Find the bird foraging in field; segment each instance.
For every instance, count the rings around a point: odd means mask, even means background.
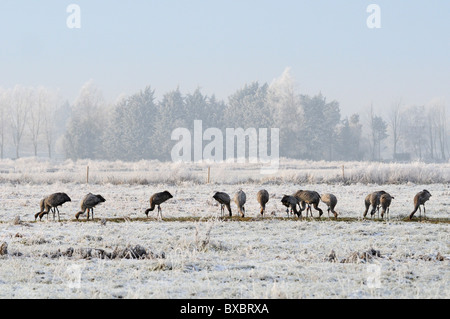
[[[268,190],[262,189],[264,190],[260,190],[257,194],[257,200],[261,207],[260,213],[262,217],[263,216],[264,216],[265,207],[267,203],[269,200],[269,193],[266,191]]]
[[[245,215],[245,209],[244,205],[246,202],[246,194],[241,190],[240,190],[235,194],[234,199],[234,201],[236,204],[238,208],[238,210],[241,215],[241,217],[244,217]]]
[[[165,192],[161,192],[153,194],[150,198],[150,208],[145,210],[145,213],[147,217],[149,212],[154,210],[157,205],[158,208],[158,212],[157,217],[162,219],[162,211],[160,207],[161,204],[170,199],[174,197],[167,191],[163,191]]]
[[[335,210],[335,206],[337,205],[337,199],[335,195],[328,193],[324,194],[322,194],[321,197],[322,202],[324,202],[328,207],[327,209],[328,213],[328,218],[331,210],[332,214],[333,213],[335,218],[337,219],[338,214]]]
[[[300,210],[301,211],[305,210],[306,206],[307,203],[308,205],[306,216],[308,216],[308,212],[309,210],[312,218],[312,210],[310,206],[311,204],[318,212],[319,210],[319,218],[322,216],[323,212],[318,206],[320,202],[320,195],[316,191],[300,190],[293,195],[293,196],[297,198],[299,202]]]
[[[371,215],[372,218],[377,210],[379,214],[379,211],[380,199],[382,195],[387,193],[384,191],[378,191],[370,194],[366,196],[365,201],[365,210],[362,217],[366,217],[367,214],[370,206],[372,206]]]
[[[387,219],[389,214],[390,216],[390,206],[392,199],[394,199],[395,198],[388,193],[384,193],[386,194],[381,195],[380,200],[380,205],[382,208],[381,218],[383,218],[385,213],[386,213],[386,217]]]
[[[224,207],[226,207],[229,213],[230,218],[232,216],[232,212],[231,208],[230,203],[231,200],[229,195],[227,193],[223,192],[216,192],[213,196],[213,197],[216,201],[220,203],[221,207],[221,216],[225,215],[224,214]]]
[[[46,197],[40,201],[40,212],[38,212],[35,216],[35,220],[36,220],[38,216],[42,221],[42,217],[46,214],[47,214],[47,220],[50,209],[53,213],[53,220],[55,220],[55,212],[59,213],[58,214],[58,221],[60,221],[60,216],[58,206],[62,206],[65,203],[71,201],[70,197],[65,193],[58,192],[60,193],[55,193]]]
[[[283,205],[287,207],[286,211],[288,214],[289,217],[289,208],[296,216],[301,218],[301,212],[297,211],[297,206],[299,203],[298,199],[296,197],[288,195],[284,195],[281,201]]]
[[[416,194],[414,198],[414,209],[412,213],[410,214],[409,219],[411,220],[413,216],[419,208],[420,216],[421,219],[421,211],[420,207],[422,204],[424,211],[424,219],[425,217],[426,211],[425,206],[425,202],[429,200],[432,195],[431,194],[428,190],[424,189],[424,190]]]
[[[88,193],[84,198],[81,203],[81,211],[78,212],[75,216],[77,220],[81,214],[83,214],[87,211],[87,220],[89,220],[89,213],[92,212],[92,220],[94,220],[94,207],[99,204],[100,204],[106,201],[105,200],[101,195],[95,195],[91,193]]]

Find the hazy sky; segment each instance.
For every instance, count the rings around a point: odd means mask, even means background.
[[[312,95],[320,92],[330,100],[339,100],[343,114],[365,110],[372,102],[376,110],[385,111],[394,101],[401,99],[406,104],[425,104],[435,98],[444,99],[448,107],[450,100],[450,0],[420,1],[308,0],[239,0],[134,0],[129,2],[110,0],[81,1],[45,0],[0,1],[0,87],[12,87],[16,84],[31,86],[42,85],[58,89],[63,97],[73,101],[82,85],[90,79],[102,90],[106,99],[113,102],[120,94],[132,94],[150,84],[158,96],[179,86],[183,93],[193,92],[199,86],[205,94],[215,93],[218,98],[225,99],[244,84],[254,81],[269,82],[281,75],[286,67],[290,67],[299,92]],[[65,23],[69,15],[66,10],[70,3],[77,3],[81,9],[81,29],[69,29]],[[381,29],[368,29],[366,22],[370,14],[366,12],[368,5],[374,3],[381,7]]]

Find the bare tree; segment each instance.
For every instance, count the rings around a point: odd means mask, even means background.
[[[15,86],[10,92],[9,107],[9,115],[12,132],[13,141],[15,148],[16,154],[16,158],[19,158],[19,152],[22,139],[27,119],[32,101],[32,90],[30,89],[19,86]]]
[[[43,107],[43,127],[46,145],[47,146],[48,156],[50,159],[52,156],[52,149],[54,141],[55,131],[55,121],[56,121],[55,117],[56,113],[57,97],[55,93],[49,90],[46,90],[46,96],[45,103]]]
[[[54,109],[48,107],[44,113],[44,123],[43,121],[44,127],[44,132],[47,149],[48,153],[48,157],[51,158],[52,156],[52,149],[54,137],[54,127],[53,123],[54,119]]]
[[[393,150],[393,159],[395,159],[397,154],[397,149],[399,141],[401,137],[401,132],[402,132],[401,128],[403,119],[402,113],[401,100],[399,100],[393,104],[391,110],[389,117],[389,125],[391,129],[392,134]]]
[[[447,121],[448,121],[446,110],[445,106],[442,106],[442,113],[443,113],[440,117],[441,123],[439,133],[439,137],[441,148],[442,158],[445,162],[446,161],[449,155],[449,151],[448,138],[449,137]]]
[[[428,139],[429,145],[428,143],[431,159],[434,160],[435,158],[435,146],[436,140],[435,142],[436,130],[436,116],[432,107],[429,107],[428,110],[427,115],[428,125],[427,130],[428,128]]]
[[[376,143],[376,139],[375,132],[373,128],[374,124],[374,114],[373,105],[371,105],[369,113],[369,121],[371,132],[370,130],[369,140],[371,143],[371,159],[374,160],[375,158]]]
[[[447,159],[448,146],[447,143],[448,136],[447,131],[447,121],[445,105],[442,100],[436,99],[429,103],[425,109],[426,113],[425,119],[426,119],[426,145],[429,152],[429,158],[432,160],[439,160],[446,161]]]
[[[410,106],[404,110],[404,124],[402,127],[402,135],[405,142],[406,147],[410,149],[420,161],[423,159],[425,154],[425,150],[427,143],[427,132],[426,134],[427,126],[427,121],[424,115],[425,113],[425,106]]]
[[[436,128],[435,133],[436,131],[436,137],[440,152],[440,156],[443,161],[447,160],[448,145],[447,144],[447,121],[445,105],[442,103],[440,103],[435,105],[432,109],[432,113],[434,114]]]
[[[28,127],[29,129],[34,151],[34,156],[37,156],[37,151],[40,134],[44,107],[46,103],[46,92],[45,88],[41,87],[34,92],[34,103],[31,104],[30,107],[28,119]]]

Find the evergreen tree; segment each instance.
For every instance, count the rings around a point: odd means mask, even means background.
[[[152,137],[154,130],[156,107],[154,101],[154,90],[147,86],[144,90],[129,97],[122,99],[116,106],[113,111],[108,127],[104,136],[105,154],[107,158],[134,161],[151,158],[155,158],[157,154],[154,154],[152,147]]]
[[[104,103],[102,95],[99,89],[94,85],[91,80],[82,87],[73,107],[72,116],[69,121],[64,140],[64,144],[66,157],[73,159],[92,159],[101,158],[103,153],[102,140],[102,129],[105,122],[105,118],[102,114]]]
[[[152,139],[152,154],[160,160],[171,160],[171,150],[174,144],[171,138],[172,131],[177,128],[188,128],[191,124],[187,120],[192,117],[185,105],[184,99],[178,87],[176,90],[169,92],[164,95],[162,101],[157,106],[157,112],[156,112],[153,120],[155,129]]]
[[[361,160],[361,156],[360,143],[361,138],[362,126],[359,122],[359,114],[354,114],[349,119],[345,118],[337,128],[336,141],[336,145],[335,150],[337,155],[337,159],[342,160],[350,161],[355,160]]]
[[[240,127],[244,129],[249,128],[269,128],[271,124],[270,115],[270,110],[266,102],[267,100],[267,95],[268,85],[266,84],[260,86],[258,82],[254,82],[249,85],[247,83],[243,88],[238,90],[228,98],[228,104],[225,109],[224,116],[224,121],[226,126],[232,128],[238,128]]]
[[[326,99],[321,93],[315,96],[311,97],[304,95],[301,96],[301,103],[303,110],[303,120],[301,124],[302,135],[302,142],[304,145],[302,157],[304,158],[313,160],[330,159],[332,152],[332,147],[335,137],[335,130],[340,120],[340,114],[339,105],[335,100],[327,104]]]
[[[223,116],[225,108],[226,107],[223,101],[217,101],[214,95],[210,97],[202,94],[198,87],[192,94],[187,94],[184,100],[185,106],[187,112],[186,114],[187,118],[185,118],[191,129],[195,120],[201,120],[203,124],[203,127],[210,127],[221,128],[223,123]]]
[[[372,159],[376,159],[381,160],[381,142],[388,137],[387,132],[387,123],[379,116],[374,116],[373,115],[371,124],[372,134],[372,145],[373,149],[372,154]]]

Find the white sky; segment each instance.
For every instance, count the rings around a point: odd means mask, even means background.
[[[400,98],[405,105],[425,104],[434,99],[444,100],[448,108],[450,99],[450,2],[445,0],[423,1],[372,1],[354,0],[350,1],[322,0],[315,1],[287,0],[272,1],[264,0],[171,0],[163,1],[135,0],[128,2],[114,0],[78,1],[48,0],[34,1],[30,0],[16,1],[1,0],[0,8],[0,87],[7,88],[19,84],[30,86],[42,85],[59,89],[62,96],[72,102],[85,82],[92,79],[103,92],[106,99],[113,102],[120,94],[133,94],[149,85],[156,90],[157,97],[179,86],[183,93],[189,93],[200,87],[204,94],[214,94],[224,100],[243,85],[252,81],[269,82],[281,75],[286,67],[290,67],[292,76],[296,79],[299,93],[314,94],[321,92],[329,100],[338,100],[344,116],[354,112],[365,112],[372,102],[375,109],[382,112]],[[81,8],[81,29],[68,29],[66,7],[75,1]],[[365,11],[370,3],[377,3],[381,9],[381,29],[369,29],[365,23],[370,14]]]

